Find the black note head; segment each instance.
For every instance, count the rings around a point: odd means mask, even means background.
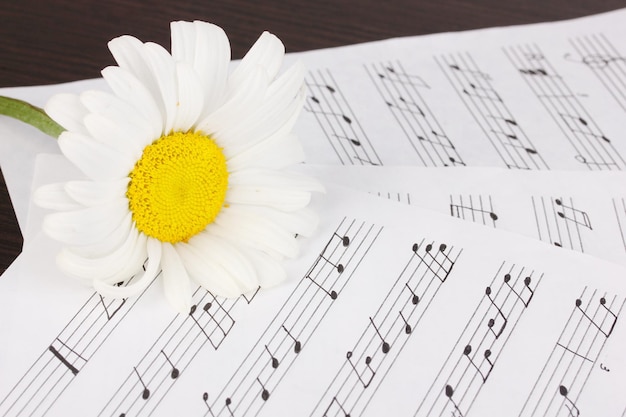
[[[335,300],[337,297],[337,292],[333,290],[332,292],[331,290],[330,296],[332,300]]]
[[[487,288],[486,286],[485,294],[489,296],[490,294],[491,296],[492,291],[489,285]]]
[[[302,346],[300,341],[296,341],[294,347],[294,351],[296,354],[300,353]]]
[[[464,355],[469,355],[471,353],[472,349],[471,345],[466,345],[463,352]]]
[[[195,313],[197,306],[198,305],[192,305],[190,309],[190,313],[189,314],[191,315]]]
[[[203,310],[206,312],[210,309],[212,305],[211,302],[208,302],[204,305]]]
[[[271,360],[272,366],[272,368],[276,369],[277,367],[278,369],[279,363],[279,362],[277,358],[273,357],[272,358],[272,362]]]
[[[331,86],[327,85],[326,84],[326,88],[327,88],[329,92],[334,93],[337,91]]]
[[[446,385],[445,389],[445,393],[446,397],[451,398],[453,396],[454,392],[453,388],[449,385]]]
[[[494,221],[498,220],[498,216],[494,212],[490,212],[489,214],[490,218]]]
[[[506,273],[508,274],[505,274],[504,278],[504,282],[507,283],[509,282],[511,278],[510,274]]]
[[[318,104],[320,103],[319,99],[318,99],[314,96],[312,96],[310,97],[312,101]]]
[[[559,387],[559,391],[560,395],[565,396],[569,395],[568,394],[568,391],[566,387],[562,385],[560,386]]]
[[[405,326],[405,333],[407,334],[411,334],[412,330],[412,329],[411,325],[407,324]]]
[[[559,205],[560,206],[562,205],[562,201],[561,200],[557,198],[556,200],[555,198],[555,204]]]
[[[559,242],[554,242],[554,245],[558,247],[562,247],[561,243]]]
[[[531,277],[529,276],[525,278],[524,281],[525,286],[529,286],[531,282]]]
[[[225,402],[226,406],[230,406],[232,402],[230,397],[229,397],[225,399]]]
[[[372,359],[370,356],[367,356],[365,360],[366,365],[369,365],[371,363]]]
[[[560,212],[557,212],[557,215],[562,218],[566,218],[565,217],[564,213]]]
[[[494,326],[495,322],[495,320],[493,319],[489,319],[487,325],[490,329],[491,328]]]
[[[352,121],[348,116],[344,115],[342,115],[343,120],[347,123],[350,124],[352,123]]]
[[[600,304],[603,305],[607,304],[606,303],[606,300],[603,296],[600,300]]]
[[[432,249],[432,244],[427,244],[426,248],[425,249],[426,252],[430,252]]]
[[[532,155],[538,154],[538,153],[535,149],[529,148],[525,148],[525,151],[530,154],[534,154]]]
[[[486,351],[485,349],[484,356],[485,358],[489,358],[490,357],[492,352],[490,351],[492,350],[487,349]]]
[[[350,242],[350,240],[348,236],[343,236],[342,239],[342,245],[345,247],[349,246]]]
[[[342,264],[338,264],[336,268],[337,268],[338,273],[343,273],[344,269],[344,266]]]
[[[346,358],[348,359],[352,359],[351,358],[353,354],[353,352],[352,351],[348,351],[346,354]]]
[[[267,389],[263,389],[261,396],[261,398],[265,401],[267,401],[270,395],[268,390]]]
[[[209,395],[208,397],[208,392],[204,392],[202,397],[205,402],[208,401]]]
[[[418,244],[416,243],[415,242],[412,246],[412,250],[413,252],[417,252],[418,248]]]
[[[582,304],[582,300],[580,299],[576,299],[575,303],[576,307],[580,307]]]
[[[411,300],[413,305],[417,305],[419,302],[419,296],[417,295],[413,295]]]
[[[389,343],[385,342],[384,342],[381,349],[384,354],[388,353],[390,349],[390,347]]]
[[[171,372],[171,378],[174,379],[178,378],[179,374],[180,376],[180,371],[176,368],[174,368]]]
[[[439,249],[440,252],[444,252],[447,248],[447,245],[445,243],[441,243],[443,244],[440,244]]]
[[[142,399],[147,400],[150,396],[150,392],[148,388],[144,388],[143,392],[142,393]]]

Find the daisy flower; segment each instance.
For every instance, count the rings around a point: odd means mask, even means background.
[[[66,274],[89,281],[102,296],[125,298],[141,293],[160,274],[166,298],[177,311],[187,313],[191,308],[192,281],[220,296],[233,297],[276,284],[286,277],[281,260],[297,256],[296,235],[310,236],[318,221],[307,207],[313,191],[324,191],[316,180],[288,172],[284,169],[303,160],[303,149],[291,131],[303,104],[304,68],[299,62],[279,74],[285,50],[279,38],[265,31],[233,71],[229,71],[230,45],[223,29],[205,22],[172,22],[171,27],[171,54],[155,43],[143,43],[132,36],[120,36],[108,44],[117,65],[105,68],[102,74],[111,91],[88,91],[79,95],[63,94],[51,98],[44,110],[65,129],[57,141],[63,154],[84,173],[86,179],[47,185],[36,191],[37,204],[57,211],[46,216],[42,227],[47,234],[64,245],[56,260]]]

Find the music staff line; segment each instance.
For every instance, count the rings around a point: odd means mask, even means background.
[[[462,248],[453,255],[453,248],[449,248],[444,244],[438,245],[422,242],[413,245],[409,259],[374,314],[368,318],[367,325],[352,349],[347,352],[345,361],[328,387],[311,415],[319,414],[328,417],[338,415],[354,417],[364,412],[417,326],[443,284],[447,279],[462,252]],[[335,414],[331,413],[335,406]]]
[[[594,290],[590,296],[585,295],[588,289],[584,288],[580,297],[575,300],[572,310],[552,350],[542,368],[520,412],[520,416],[554,415],[565,409],[569,415],[578,415],[580,411],[576,405],[594,369],[598,359],[613,330],[626,301],[622,299],[621,306],[616,296],[607,304],[606,294],[598,296],[598,290]],[[601,364],[599,369],[607,370]]]
[[[96,353],[152,284],[154,280],[131,302],[127,303],[125,299],[105,299],[95,291],[74,315],[52,342],[28,369],[0,403],[0,412],[3,416],[12,415],[44,415],[49,411],[83,368]],[[119,285],[129,285],[135,278],[134,276]]]
[[[244,301],[246,305],[250,304],[259,291],[233,299],[220,299],[199,286],[192,295],[193,306],[187,315],[176,314],[154,342],[106,404],[99,415],[120,415],[130,413],[137,415],[144,413],[147,407],[156,408],[171,389],[181,373],[187,368],[208,342],[216,351],[229,334],[236,322],[234,309]]]
[[[349,282],[369,249],[375,242],[382,230],[374,226],[344,219],[317,258],[262,334],[258,341],[230,377],[211,405],[208,400],[211,396],[206,391],[202,396],[207,408],[205,415],[217,416],[225,414],[231,416],[256,415],[280,384],[290,368],[334,303],[341,298],[341,292]]]
[[[309,92],[304,110],[314,115],[315,118],[342,165],[383,165],[373,146],[352,110],[350,105],[339,88],[330,71],[319,70],[308,74],[305,84]]]
[[[439,57],[435,57],[436,62],[469,112],[475,120],[506,167],[510,169],[549,169],[547,164],[509,109],[501,95],[493,86],[491,76],[480,69],[469,53],[458,53],[460,54]]]
[[[490,284],[486,288],[484,294],[467,323],[416,411],[414,416],[429,415],[437,415],[442,416],[452,414],[461,417],[469,411],[497,363],[520,319],[530,304],[543,276],[536,277],[533,271],[527,272],[525,267],[512,265],[507,268],[503,261]],[[499,280],[499,287],[495,288]]]
[[[578,59],[573,57],[568,53],[563,57],[567,60],[582,64],[591,70],[594,75],[602,84],[606,90],[626,112],[626,57],[620,54],[604,34],[600,33],[570,39],[569,42],[574,49]]]
[[[469,195],[464,199],[462,194],[456,197],[450,194],[450,215],[461,219],[496,227],[496,222],[499,218],[494,209],[491,196],[487,196],[487,201],[483,202],[483,198],[481,195],[475,196]]]
[[[419,76],[407,73],[399,60],[395,62],[376,63],[363,66],[381,98],[389,109],[396,122],[402,130],[423,166],[464,166],[465,164],[453,143],[444,131],[419,91],[420,88],[431,88]]]
[[[626,165],[625,161],[591,116],[572,91],[563,78],[554,68],[537,45],[529,45],[513,47],[503,49],[506,56],[544,107],[575,151],[574,159],[591,170],[622,170]]]

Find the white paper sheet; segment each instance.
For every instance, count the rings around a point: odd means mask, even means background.
[[[448,416],[565,415],[578,409],[582,415],[623,415],[626,405],[622,392],[626,384],[624,303],[626,299],[625,269],[582,254],[563,250],[533,240],[344,189],[329,187],[328,194],[315,200],[315,208],[323,217],[318,235],[302,241],[302,257],[287,264],[290,280],[284,285],[235,300],[217,299],[201,289],[193,295],[195,307],[188,316],[169,312],[158,284],[153,284],[141,297],[124,301],[104,300],[59,275],[52,264],[56,245],[43,237],[35,238],[0,282],[0,369],[0,415],[73,415],[304,416],[444,415]]]
[[[626,117],[626,55],[619,42],[626,36],[626,9],[615,12],[563,22],[404,38],[288,55],[287,61],[302,60],[310,70],[306,79],[308,94],[305,110],[295,129],[305,143],[309,162],[321,164],[358,164],[441,166],[448,165],[493,166],[526,169],[619,170],[626,168]],[[54,143],[32,128],[4,118],[0,126],[0,162],[22,229],[25,223],[34,156],[40,152],[58,152]],[[42,106],[54,92],[74,92],[104,87],[103,80],[89,80],[65,85],[0,89],[0,94],[21,98]]]
[[[540,171],[524,172],[517,170],[474,168],[438,168],[342,166],[319,166],[308,165],[300,167],[302,171],[325,182],[338,184],[384,197],[399,202],[433,210],[487,226],[518,233],[541,240],[549,244],[594,255],[600,258],[626,265],[626,174],[622,172],[586,172]]]

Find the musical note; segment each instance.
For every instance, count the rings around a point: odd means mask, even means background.
[[[463,417],[463,415],[461,411],[456,403],[453,398],[452,398],[454,394],[454,390],[451,385],[446,385],[445,390],[445,394],[448,399],[453,405],[455,409],[455,413],[454,416],[457,417]]]
[[[491,76],[485,72],[473,70],[466,69],[462,69],[456,64],[450,64],[449,67],[454,70],[470,74],[479,78],[489,81],[491,80]]]
[[[271,362],[272,368],[276,369],[279,365],[279,361],[278,360],[270,351],[267,345],[265,345],[265,349],[270,356],[271,358]]]
[[[221,325],[220,321],[216,320],[214,316],[209,310],[212,306],[212,302],[207,302],[203,307],[203,311],[210,316],[211,320],[215,323],[225,337],[227,333]],[[215,301],[222,309],[223,311],[223,307],[218,303],[220,302]]]
[[[433,261],[435,263],[445,272],[445,276],[441,277],[439,274],[440,270],[436,270],[432,267],[432,263],[426,263],[422,257],[418,253],[418,244],[414,243],[412,249],[412,251],[441,282],[445,282],[454,265],[454,264],[444,252],[447,246],[444,244],[440,244],[438,254],[442,253],[446,259],[451,263],[450,268],[446,270],[442,263],[439,262],[430,252],[432,249],[432,244],[427,244],[425,250],[426,254],[428,254]]]
[[[493,101],[497,101],[502,102],[502,99],[496,91],[490,87],[486,87],[478,86],[472,83],[470,83],[471,90],[463,89],[463,93],[471,97],[475,97],[483,99],[487,99]]]
[[[617,319],[617,315],[610,310],[606,305],[606,300],[603,296],[600,300],[600,305],[613,317],[613,322],[609,331],[608,332],[607,337],[611,334],[615,326]]]
[[[607,137],[602,134],[597,134],[591,131],[591,127],[588,121],[582,117],[578,115],[574,116],[567,114],[559,113],[559,114],[566,124],[569,129],[573,132],[577,132],[589,136],[601,139],[607,143],[612,142]],[[572,125],[571,123],[575,123]]]
[[[610,166],[618,167],[618,164],[614,162],[604,162],[588,161],[584,156],[580,155],[575,155],[575,159],[579,162],[589,166],[606,167],[612,167]]]
[[[296,353],[296,354],[300,353],[302,347],[301,342],[296,339],[284,325],[283,324],[282,328],[293,341],[294,343],[294,353]]]
[[[228,410],[231,417],[235,417],[234,416],[232,409],[230,407],[232,403],[232,401],[230,397],[229,397],[225,399],[225,405]]]
[[[588,228],[592,231],[592,226],[591,226],[589,218],[586,212],[581,210],[573,208],[575,207],[565,205],[560,199],[555,199],[555,204],[562,207],[563,211],[557,211],[557,215],[562,218],[583,226]],[[566,209],[572,212],[574,216],[569,216],[566,214]],[[578,219],[578,215],[582,216],[582,222]]]
[[[210,338],[209,336],[204,329],[196,319],[193,315],[195,312],[197,308],[197,305],[192,305],[190,309],[189,315],[202,332],[206,337],[206,338],[210,340]]]
[[[346,115],[341,113],[332,112],[326,111],[319,109],[318,110],[304,106],[305,110],[306,110],[316,114],[328,116],[332,116],[338,119],[341,119],[349,125],[353,124],[352,123],[352,119]],[[319,106],[321,106],[321,102],[318,98],[314,96],[310,96],[310,99]]]
[[[384,354],[388,353],[390,349],[390,345],[385,340],[378,328],[375,324],[371,316],[369,319],[376,333],[379,337],[381,339],[382,343],[381,349]]]
[[[385,70],[393,76],[386,75],[379,72],[377,74],[380,79],[407,85],[419,87],[430,88],[430,86],[420,77],[416,75],[411,75],[404,73],[397,73],[392,66],[386,66]],[[403,77],[407,79],[407,81],[403,81],[400,77]]]
[[[527,308],[534,295],[534,291],[530,287],[531,277],[526,277],[524,280],[524,288],[528,290],[530,294],[529,298],[526,300],[522,297],[521,293],[518,293],[509,283],[511,278],[510,274],[506,273],[504,277],[504,281],[505,283],[524,305]]]
[[[169,364],[171,365],[172,369],[170,375],[172,379],[177,379],[180,374],[179,370],[177,369],[170,359],[165,353],[162,349],[160,352],[161,352]]]
[[[407,334],[411,334],[412,332],[412,328],[410,324],[408,322],[403,315],[401,311],[400,310],[399,314],[403,321],[405,325],[405,333]]]
[[[326,90],[333,94],[336,92],[335,88],[327,84],[318,84],[312,83],[314,84],[307,83],[307,86],[314,87],[318,87]]]
[[[368,388],[372,381],[375,375],[375,371],[371,367],[371,362],[372,358],[367,355],[364,361],[371,374],[370,375],[369,379],[365,380],[362,374],[357,370],[355,365],[351,360],[353,354],[351,350],[346,353],[346,358],[357,377],[362,384],[364,388]]]
[[[423,111],[419,105],[400,96],[398,100],[402,102],[405,105],[400,105],[387,101],[385,102],[389,107],[398,109],[399,110],[408,112],[412,114],[417,114],[423,117],[426,117]]]
[[[336,233],[333,233],[333,236],[340,238],[341,242],[343,247],[348,247],[350,243],[350,238],[347,236],[341,236]]]
[[[355,139],[344,136],[338,135],[333,133],[332,136],[333,136],[339,139],[345,140],[350,142],[354,145],[357,146],[361,146],[361,142]]]
[[[372,161],[369,159],[365,159],[358,156],[354,156],[353,158],[358,161],[374,166],[378,166],[381,164]]]
[[[121,301],[118,306],[114,309],[112,313],[109,312],[109,311],[102,295],[98,294],[100,298],[101,303],[104,308],[105,312],[106,315],[108,320],[111,320],[122,307],[126,302],[127,298],[124,298],[120,300],[113,300],[111,304],[115,303],[117,301]],[[120,285],[123,283],[119,283]]]
[[[581,63],[591,68],[596,69],[604,69],[612,63],[617,62],[622,62],[626,61],[626,57],[598,54],[596,53],[583,56],[582,59],[576,59],[572,57],[572,54],[566,53],[563,58],[568,61],[577,63]]]
[[[321,290],[333,300],[335,300],[336,299],[338,294],[335,290],[331,290],[330,292],[323,287],[315,280],[308,274],[305,276],[312,282]],[[338,266],[341,266],[341,271],[339,271],[340,273],[343,271],[343,267],[340,265]]]
[[[215,416],[208,402],[209,396],[207,392],[204,392],[202,397],[205,404],[211,416],[215,417]]]
[[[465,346],[463,353],[476,370],[481,376],[481,377],[485,383],[494,367],[493,363],[490,359],[491,351],[488,349],[484,351],[484,359],[489,365],[487,372],[483,373],[478,363],[477,365],[470,356],[473,348],[469,344]]]
[[[566,402],[567,401],[571,406],[571,408],[566,405],[566,408],[568,408],[569,414],[572,417],[578,417],[580,413],[579,410],[576,405],[568,396],[568,391],[566,387],[560,384],[559,389],[559,394],[563,396]]]
[[[546,76],[550,75],[548,73],[545,69],[541,68],[538,68],[534,69],[519,69],[519,70],[522,74],[536,76]]]
[[[408,283],[409,282],[405,283],[405,287],[409,290],[412,296],[411,298],[411,302],[413,305],[417,305],[419,302],[419,297],[414,291],[414,290],[409,287]],[[416,250],[418,249],[414,249],[414,251]]]
[[[335,395],[332,400],[328,407],[326,409],[323,415],[323,417],[328,417],[336,415],[334,414],[330,414],[329,412],[333,405],[333,404],[337,404],[337,405],[342,412],[344,416],[345,417],[350,417],[350,414],[346,412],[346,411],[343,406],[338,400]]]
[[[269,391],[266,389],[265,385],[261,382],[259,378],[258,377],[256,378],[257,382],[261,385],[262,390],[261,395],[261,399],[262,397],[263,401],[267,401],[270,395]]]
[[[610,329],[607,333],[601,327],[602,323],[599,325],[589,316],[587,314],[581,307],[582,303],[582,299],[576,299],[575,305],[580,311],[583,315],[585,317],[589,320],[591,324],[595,327],[603,334],[608,338],[612,332],[616,321],[614,320]],[[616,319],[616,317],[607,307],[607,311],[609,311],[613,316]],[[601,298],[600,302],[601,306],[605,306],[604,305]]]
[[[476,208],[459,204],[455,204],[451,203],[450,206],[451,216],[459,218],[465,218],[465,211],[469,211],[471,213],[477,213],[481,215],[485,214],[489,216],[493,221],[497,221],[498,217],[496,213],[491,210],[485,210],[480,208]]]
[[[147,400],[150,396],[150,391],[147,387],[143,381],[141,376],[137,370],[137,368],[135,367],[133,368],[140,382],[143,387],[142,395],[142,399]]]
[[[488,286],[485,291],[487,297],[491,303],[497,310],[499,316],[501,316],[503,320],[503,324],[497,332],[492,329],[495,324],[495,318],[490,318],[487,323],[488,327],[495,336],[497,340],[504,330],[508,322],[507,318],[504,314],[499,306],[495,302],[491,297],[491,291],[492,293],[491,287]]]

